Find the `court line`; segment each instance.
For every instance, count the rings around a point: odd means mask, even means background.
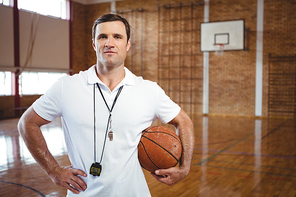
[[[246,170],[242,169],[230,168],[218,166],[206,165],[203,166],[217,168],[232,170],[241,171],[249,172],[258,173],[273,175],[281,176],[290,177],[296,177],[296,175],[284,174],[275,173],[267,172],[260,171]]]
[[[259,165],[249,164],[243,163],[231,162],[216,160],[211,160],[211,162],[216,162],[225,163],[237,165],[244,165],[256,167],[271,168],[281,169],[285,170],[296,171],[296,169],[286,168],[274,166]]]
[[[231,153],[245,155],[260,156],[270,157],[283,158],[292,159],[296,159],[296,157],[290,156],[273,155],[261,154],[249,153],[245,152],[229,151],[224,151],[224,153]],[[217,152],[221,152],[221,150],[211,149],[195,148],[195,150],[203,150]]]
[[[231,145],[221,150],[217,153],[210,157],[199,163],[198,165],[200,165],[208,161],[214,157],[220,154],[226,150],[234,146],[244,140],[253,135],[254,135],[254,132],[248,135],[242,139]]]
[[[264,136],[261,138],[261,141],[265,138],[269,136],[269,135],[273,133],[285,124],[288,120],[285,121],[277,127],[272,130]]]
[[[45,197],[46,197],[44,194],[37,190],[28,186],[16,183],[11,182],[3,181],[0,180],[0,183],[12,184],[15,185],[27,188],[39,194],[40,196]]]

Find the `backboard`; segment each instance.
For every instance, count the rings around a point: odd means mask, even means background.
[[[222,44],[224,47],[223,51],[232,50],[244,50],[244,20],[235,20],[233,21],[227,21],[213,22],[201,23],[201,50],[202,52],[209,51],[217,51]]]

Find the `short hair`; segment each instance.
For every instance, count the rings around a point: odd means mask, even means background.
[[[100,16],[94,23],[92,29],[92,38],[95,39],[96,30],[96,26],[99,24],[106,22],[119,21],[123,22],[125,26],[127,37],[127,42],[129,41],[130,37],[130,26],[127,20],[119,15],[115,14],[107,14]]]

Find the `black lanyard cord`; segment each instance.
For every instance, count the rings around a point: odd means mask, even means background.
[[[112,106],[110,111],[110,109],[104,97],[100,87],[98,83],[96,83],[97,86],[99,90],[107,108],[109,112],[109,117],[107,122],[107,126],[106,128],[104,140],[103,147],[101,155],[100,161],[99,163],[103,162],[102,161],[104,150],[105,148],[106,138],[108,131],[109,125],[112,115],[111,113],[120,94],[123,88],[123,86],[120,87],[114,100]],[[94,162],[96,162],[96,118],[95,113],[95,83],[94,85],[93,93],[94,103]]]
[[[94,108],[94,162],[96,162],[96,139],[95,141],[96,137],[96,118],[95,107],[96,109],[95,105],[96,101],[95,103],[95,85],[94,83],[93,94],[93,100],[94,104],[93,102]]]
[[[105,104],[109,111],[111,113],[119,96],[119,95],[121,92],[123,88],[123,86],[120,87],[118,91],[114,101],[112,105],[111,110],[110,109],[104,97],[100,87],[98,83],[96,83],[96,84],[98,88],[105,103]]]

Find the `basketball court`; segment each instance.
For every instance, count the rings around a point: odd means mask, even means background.
[[[161,184],[152,177],[149,172],[144,170],[152,196],[166,197],[179,196],[186,197],[201,196],[205,197],[212,196],[243,196],[295,196],[296,192],[296,171],[295,167],[296,159],[296,136],[294,122],[288,119],[267,121],[267,119],[258,120],[250,118],[222,117],[215,117],[193,116],[196,141],[191,171],[188,177],[183,181],[172,187]],[[19,119],[0,120],[0,137],[1,151],[0,174],[1,178],[0,183],[0,196],[10,197],[17,196],[21,197],[34,196],[64,196],[66,193],[65,189],[55,186],[35,162],[26,148],[22,139],[16,130],[16,124]],[[50,149],[58,161],[62,165],[69,165],[65,144],[62,139],[63,137],[60,120],[57,120],[42,128]]]
[[[62,197],[66,195],[66,189],[56,186],[42,170],[30,154],[17,130],[17,125],[20,116],[42,93],[25,93],[25,77],[18,72],[23,71],[33,81],[27,90],[40,83],[34,80],[41,77],[45,81],[53,80],[50,74],[40,75],[45,72],[59,75],[74,74],[86,69],[96,61],[91,42],[91,28],[93,21],[105,13],[116,12],[127,19],[131,25],[131,47],[124,65],[135,74],[149,80],[157,82],[170,97],[174,101],[189,115],[194,124],[195,144],[190,174],[181,182],[173,186],[164,185],[153,178],[150,172],[143,169],[152,197],[267,197],[271,196],[288,197],[296,197],[296,47],[295,0],[255,0],[241,1],[225,0],[185,1],[155,0],[145,1],[123,0],[74,0],[68,2],[70,18],[61,20],[17,9],[6,0],[0,0],[0,25],[4,28],[0,32],[0,76],[8,80],[0,83],[0,197]],[[60,118],[41,128],[49,149],[60,165],[70,166]],[[13,26],[19,27],[20,38],[13,37],[17,32]],[[155,121],[152,126],[171,126]],[[33,79],[29,72],[40,72],[38,76]],[[44,46],[54,44],[44,52]],[[19,21],[15,19],[19,12]],[[19,84],[19,77],[24,80]],[[19,50],[19,54],[15,52],[15,48]],[[55,40],[53,35],[59,35]],[[9,81],[10,87],[5,87]],[[4,94],[3,87],[7,89]]]

